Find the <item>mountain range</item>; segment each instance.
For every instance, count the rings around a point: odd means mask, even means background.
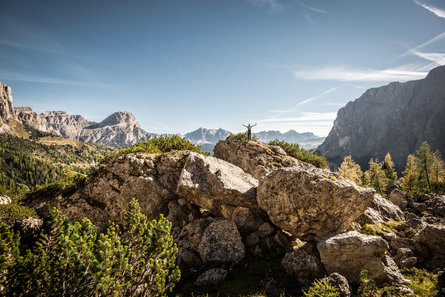
[[[115,147],[125,147],[138,142],[144,141],[156,136],[158,134],[150,133],[142,129],[132,113],[125,111],[115,112],[102,121],[98,123],[90,121],[79,115],[71,115],[63,111],[46,111],[39,114],[29,107],[13,107],[13,99],[10,87],[0,82],[0,120],[2,124],[0,127],[0,133],[5,133],[14,134],[14,128],[17,124],[21,124],[29,126],[40,131],[52,133],[61,137],[77,140],[84,142],[105,145]],[[310,149],[315,148],[325,139],[310,133],[299,133],[293,130],[284,133],[277,131],[264,131],[255,133],[261,141],[266,142],[277,139],[292,143],[299,143],[303,148]],[[193,143],[201,146],[204,151],[211,152],[218,141],[224,139],[232,133],[223,129],[212,129],[200,128],[185,134],[184,137]]]
[[[429,72],[426,78],[403,83],[393,82],[385,86],[370,89],[357,99],[348,103],[338,111],[334,125],[325,141],[318,147],[318,153],[326,157],[334,167],[339,165],[346,155],[350,155],[363,168],[367,168],[370,158],[377,158],[381,161],[388,152],[392,155],[396,170],[400,172],[404,169],[408,155],[416,152],[422,142],[427,141],[433,151],[438,149],[441,153],[445,153],[445,66],[439,66]]]

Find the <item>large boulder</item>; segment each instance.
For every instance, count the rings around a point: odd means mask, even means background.
[[[319,278],[323,276],[325,271],[321,262],[319,254],[316,247],[314,243],[307,243],[286,254],[282,261],[282,264],[287,274],[295,277],[297,281],[301,284],[305,285],[309,285],[314,278]]]
[[[239,167],[259,180],[268,174],[280,168],[298,166],[304,166],[304,162],[298,160],[287,155],[281,147],[269,145],[257,141],[235,140],[222,140],[217,143],[214,149],[214,157],[227,161]]]
[[[360,271],[364,269],[368,271],[369,277],[375,280],[378,285],[387,284],[397,285],[406,282],[394,261],[387,253],[389,246],[387,242],[382,238],[377,236],[369,236],[361,234],[355,231],[352,231],[339,234],[326,236],[317,243],[317,248],[320,254],[321,261],[328,273],[338,272],[347,278],[351,282],[359,282]]]
[[[204,264],[215,265],[231,265],[236,263],[243,259],[245,254],[245,248],[243,244],[239,233],[234,222],[230,220],[219,220],[212,223],[205,229],[199,245],[199,253]]]
[[[405,192],[398,189],[394,189],[389,193],[388,198],[392,203],[398,206],[401,210],[405,211],[407,208],[412,206],[414,201],[411,195]]]
[[[28,206],[35,207],[39,214],[46,216],[47,205],[57,207],[70,218],[75,219],[90,218],[94,224],[101,226],[105,225],[111,220],[119,223],[123,222],[123,216],[132,198],[136,198],[139,202],[142,212],[147,215],[149,220],[158,218],[160,214],[169,215],[169,209],[175,210],[174,221],[180,222],[180,227],[200,214],[197,208],[186,201],[182,208],[182,218],[178,218],[179,213],[172,203],[177,203],[178,198],[174,192],[184,165],[183,160],[186,156],[187,152],[180,152],[171,154],[159,155],[136,153],[132,153],[114,158],[100,170],[97,176],[84,187],[68,197],[47,198],[43,197],[33,197],[27,201]]]
[[[426,224],[413,238],[415,242],[424,246],[428,249],[429,253],[429,257],[426,258],[426,265],[432,268],[441,268],[445,267],[445,226],[437,224],[435,225],[430,224]]]
[[[369,207],[365,211],[358,219],[357,222],[361,224],[361,225],[366,224],[381,224],[385,222],[391,221],[395,221],[404,220],[405,218],[404,214],[401,209],[397,205],[393,204],[390,200],[386,199],[379,195],[375,195]]]
[[[266,211],[273,223],[284,230],[303,240],[311,240],[329,234],[342,232],[348,230],[353,222],[362,214],[372,201],[374,196],[374,190],[359,187],[349,180],[343,178],[337,174],[311,166],[305,167],[282,168],[275,171],[262,179],[258,187],[257,198],[259,206]]]
[[[238,167],[225,161],[195,153],[190,153],[180,176],[177,188],[177,194],[181,197],[200,207],[208,210],[216,216],[230,218],[234,209],[239,206],[246,207],[257,207],[256,196],[256,188],[258,181]]]

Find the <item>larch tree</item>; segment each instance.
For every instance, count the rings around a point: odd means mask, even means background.
[[[416,169],[419,173],[418,178],[418,183],[420,190],[424,189],[431,190],[430,175],[434,159],[430,147],[426,141],[424,141],[416,153]]]
[[[390,181],[396,180],[397,178],[397,174],[394,169],[394,164],[391,157],[390,153],[388,152],[385,157],[383,162],[382,169],[384,170],[386,178]]]
[[[410,154],[407,158],[407,162],[405,168],[403,172],[403,176],[400,181],[401,181],[401,185],[403,190],[410,192],[414,191],[415,188],[417,183],[418,178],[418,174],[416,170],[416,158],[414,155]]]
[[[353,181],[357,184],[360,185],[362,184],[362,179],[363,173],[360,167],[360,165],[354,162],[351,155],[347,155],[344,159],[338,171],[338,173],[344,177]]]

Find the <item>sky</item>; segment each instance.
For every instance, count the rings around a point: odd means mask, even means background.
[[[126,110],[132,112],[143,128],[152,133],[186,133],[201,127],[226,129],[236,133],[243,130],[242,124],[257,123],[255,131],[270,130],[310,132],[327,137],[339,108],[358,97],[369,88],[381,86],[393,81],[406,81],[424,78],[429,70],[445,63],[445,0],[126,0],[0,0],[0,81],[12,87],[15,106],[30,106],[40,113],[47,110],[62,110],[99,122],[115,111]]]

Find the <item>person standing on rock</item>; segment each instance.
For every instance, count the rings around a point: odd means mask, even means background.
[[[252,137],[251,132],[252,128],[258,124],[250,125],[252,124],[248,124],[247,126],[243,124],[243,126],[247,128],[248,132],[247,130],[248,134],[248,138],[249,142],[251,139],[251,135]]]

